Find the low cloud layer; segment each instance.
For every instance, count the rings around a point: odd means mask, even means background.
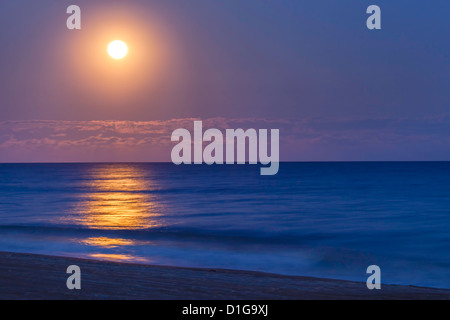
[[[450,116],[417,119],[367,118],[339,119],[311,118],[299,120],[255,119],[229,119],[223,118],[195,119],[191,118],[160,121],[10,121],[0,122],[0,162],[141,162],[170,161],[170,152],[175,143],[171,142],[170,138],[173,131],[178,128],[185,128],[193,132],[193,120],[203,120],[203,129],[216,128],[221,130],[242,128],[269,129],[280,129],[280,156],[282,161],[379,161],[450,160]]]

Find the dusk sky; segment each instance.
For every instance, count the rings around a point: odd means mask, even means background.
[[[200,0],[129,1],[97,0],[57,1],[43,0],[31,2],[9,0],[0,2],[0,162],[110,161],[170,161],[170,135],[174,129],[182,127],[192,130],[193,119],[203,120],[209,126],[219,128],[280,128],[281,160],[316,161],[357,160],[450,160],[450,44],[449,1],[437,0],[430,3],[422,1],[349,0],[291,1],[232,0],[222,1]],[[107,43],[119,38],[129,44],[129,55],[122,62],[113,61],[106,54]],[[82,12],[82,30],[68,30],[66,8],[72,4],[80,5]],[[382,30],[368,30],[366,8],[372,4],[380,5],[382,12]]]

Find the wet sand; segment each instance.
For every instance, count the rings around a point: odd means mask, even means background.
[[[256,272],[168,267],[110,262],[60,257],[27,254],[7,253],[0,252],[0,299],[113,299],[202,300],[217,299],[236,300],[321,299],[450,299],[450,290],[426,288],[408,286],[382,285],[382,290],[368,290],[365,283],[307,277],[285,276]],[[66,272],[68,265],[79,265],[82,273],[81,290],[69,291],[66,286],[66,281],[69,276]]]

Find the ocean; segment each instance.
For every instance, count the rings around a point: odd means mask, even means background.
[[[281,163],[279,173],[274,176],[260,176],[258,165],[176,165],[168,163],[26,164],[0,164],[0,251],[42,254],[160,265],[261,271],[271,273],[363,281],[369,276],[366,272],[368,265],[378,265],[381,269],[381,283],[450,288],[450,162],[362,162],[306,163]]]

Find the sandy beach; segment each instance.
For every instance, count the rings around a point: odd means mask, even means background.
[[[306,277],[276,275],[257,272],[167,267],[99,261],[61,257],[1,252],[0,257],[0,299],[141,299],[174,300],[243,299],[247,300],[310,299],[450,299],[450,290],[391,285],[383,285],[381,290],[369,291],[364,283]],[[82,273],[82,290],[69,291],[66,286],[67,275],[66,270],[69,265],[79,265]]]

